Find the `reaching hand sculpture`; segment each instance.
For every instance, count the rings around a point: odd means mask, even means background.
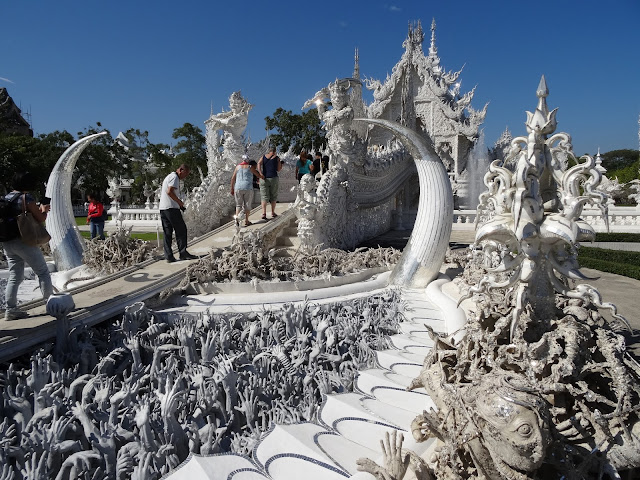
[[[4,371],[3,407],[0,422],[0,476],[45,479],[160,478],[187,458],[190,452],[203,454],[226,452],[249,454],[262,434],[275,422],[286,423],[314,419],[323,394],[352,389],[354,369],[375,363],[374,357],[361,351],[387,347],[384,335],[396,332],[399,319],[398,294],[394,294],[321,307],[305,302],[247,315],[203,315],[196,318],[187,316],[165,323],[140,303],[127,308],[122,320],[96,329],[85,329],[79,336],[95,345],[95,358],[72,350],[63,360],[72,364],[84,356],[88,373],[56,363],[37,352],[31,363]],[[312,354],[312,341],[319,346],[311,377],[307,379],[307,363]],[[375,321],[363,319],[362,313],[376,311]],[[359,336],[360,342],[340,343],[340,339]]]

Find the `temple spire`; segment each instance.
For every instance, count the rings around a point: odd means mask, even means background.
[[[432,19],[431,30],[431,39],[429,51],[429,56],[437,56],[437,48],[435,42],[436,38],[435,33],[436,29],[436,25],[435,18]]]
[[[355,49],[354,67],[353,78],[358,79],[360,79],[359,57],[359,51],[357,47]]]

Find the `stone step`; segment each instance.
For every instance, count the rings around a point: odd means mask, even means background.
[[[295,253],[296,249],[293,247],[285,247],[279,246],[281,247],[276,247],[276,252],[272,255],[275,257],[293,257]]]
[[[356,386],[359,391],[367,395],[372,396],[381,401],[390,405],[394,405],[414,413],[430,408],[435,405],[422,387],[412,391],[405,390],[413,378],[379,369],[371,369],[359,372],[356,381]]]
[[[388,421],[381,421],[378,416],[370,413],[350,399],[340,400],[343,395],[358,395],[356,394],[341,394],[327,396],[320,410],[320,419],[326,426],[346,438],[371,450],[379,451],[379,440],[383,438],[385,433],[395,430],[403,431],[407,435],[408,431],[393,424]]]
[[[287,479],[296,480],[300,478],[300,468],[307,468],[299,462],[311,462],[325,467],[329,471],[326,476],[320,478],[332,478],[330,473],[335,470],[351,475],[357,472],[356,459],[363,457],[376,457],[380,453],[353,442],[322,426],[308,422],[291,425],[277,425],[264,437],[254,451],[254,458],[274,480],[283,480]]]
[[[428,340],[411,335],[397,334],[389,337],[392,345],[397,348],[411,353],[415,353],[423,355],[423,357],[427,355],[433,346],[433,342],[429,339]]]
[[[190,478],[197,479],[212,478],[217,479],[226,479],[230,478],[246,480],[270,480],[260,471],[260,467],[255,464],[248,458],[235,454],[220,454],[205,456],[194,454],[190,454],[186,461],[171,472],[167,477],[169,479],[179,478],[184,479]],[[234,475],[238,472],[242,472],[242,475]]]
[[[404,428],[409,425],[415,416],[415,412],[410,412],[397,406],[392,405],[382,402],[374,397],[368,396],[358,392],[350,392],[331,396],[337,405],[342,405],[343,412],[366,412],[370,418],[383,423],[391,425],[398,429]],[[329,413],[325,412],[326,416],[321,419],[324,421],[329,418]]]
[[[427,449],[432,442],[416,443],[408,429],[417,413],[395,407],[371,397],[363,396],[353,393],[347,393],[327,396],[321,408],[320,419],[329,428],[349,440],[377,453],[372,459],[380,458],[380,442],[384,437],[385,433],[389,433],[395,430],[402,433],[405,441],[402,447],[411,449],[419,455]],[[397,425],[402,422],[402,427]]]
[[[276,246],[291,246],[298,247],[301,243],[299,238],[296,236],[289,236],[281,235],[283,236],[278,236],[276,240]]]
[[[407,365],[422,366],[425,356],[420,354],[413,353],[395,349],[389,349],[385,350],[381,350],[376,352],[377,359],[380,366],[387,369],[392,370],[394,366],[398,364],[403,365]]]

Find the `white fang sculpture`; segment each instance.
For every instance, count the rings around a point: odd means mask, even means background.
[[[46,196],[51,198],[51,209],[46,222],[47,229],[51,237],[50,244],[55,263],[58,270],[68,270],[82,265],[82,259],[84,248],[84,242],[77,228],[73,211],[71,197],[71,187],[73,171],[80,155],[89,144],[96,139],[107,134],[107,132],[100,132],[83,138],[77,141],[66,150],[59,159],[49,177],[46,189]]]

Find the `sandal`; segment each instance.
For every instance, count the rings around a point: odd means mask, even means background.
[[[272,218],[276,218],[278,215],[276,213],[272,213]]]
[[[263,214],[261,218],[264,220],[267,220],[267,218],[266,214]]]
[[[245,226],[249,226],[254,224],[253,223],[249,221],[246,221],[245,224]]]

